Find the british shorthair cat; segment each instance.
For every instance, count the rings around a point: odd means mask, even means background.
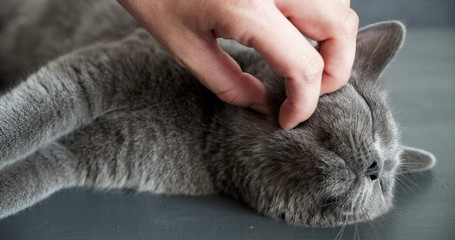
[[[336,92],[321,96],[317,109],[311,118],[289,131],[280,130],[277,119],[279,107],[285,97],[284,80],[272,72],[258,54],[251,50],[228,44],[225,48],[239,63],[244,70],[263,80],[268,89],[271,114],[267,116],[221,102],[192,75],[177,64],[171,56],[114,1],[90,0],[69,1],[49,0],[16,0],[0,2],[0,78],[4,87],[0,100],[0,218],[4,218],[30,206],[64,188],[89,187],[100,189],[130,189],[162,194],[204,195],[222,193],[239,199],[260,214],[291,224],[321,227],[335,226],[370,220],[386,213],[392,206],[393,192],[397,174],[430,169],[435,163],[435,156],[425,151],[400,145],[398,129],[386,100],[386,93],[379,80],[380,74],[402,45],[405,33],[402,23],[391,21],[369,25],[358,32],[356,58],[349,83]]]

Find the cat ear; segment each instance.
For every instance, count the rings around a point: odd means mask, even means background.
[[[357,35],[357,40],[356,55],[353,69],[362,74],[368,74],[368,76],[364,76],[362,77],[377,78],[390,61],[395,55],[401,47],[405,36],[405,28],[403,24],[397,21],[388,21],[372,24],[360,29]]]
[[[402,152],[400,155],[401,162],[398,168],[398,173],[401,174],[405,173],[422,171],[430,169],[435,165],[436,161],[434,155],[426,151],[419,149],[408,147],[402,146]]]

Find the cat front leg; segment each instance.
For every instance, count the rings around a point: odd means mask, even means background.
[[[57,144],[51,144],[46,149],[42,149],[29,156],[22,161],[18,161],[0,170],[0,219],[16,213],[40,201],[61,189],[76,186],[80,178],[75,171],[77,162],[72,159],[71,153],[61,146]]]
[[[152,59],[163,52],[143,30],[123,40],[107,44],[98,44],[63,56],[49,63],[9,92],[0,97],[0,169],[7,165],[25,157],[45,145],[76,129],[88,124],[94,119],[108,111],[128,106],[142,89],[148,89],[157,71]]]

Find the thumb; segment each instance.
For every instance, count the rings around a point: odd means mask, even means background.
[[[249,107],[261,113],[267,113],[267,104],[266,89],[263,83],[253,76],[247,73],[242,72],[240,67],[236,61],[219,47],[215,38],[213,37],[207,40],[196,35],[184,41],[191,44],[187,46],[183,46],[175,51],[170,51],[179,53],[174,56],[181,65],[190,71],[198,78],[200,82],[214,93],[224,102],[242,107]]]

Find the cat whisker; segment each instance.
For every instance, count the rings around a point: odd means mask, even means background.
[[[336,198],[326,200],[329,202],[321,205],[319,206],[321,207],[326,207],[334,204],[338,201],[338,197],[334,197]]]
[[[417,195],[417,194],[414,189],[409,186],[408,184],[403,181],[404,180],[399,179],[399,177],[397,177],[397,180],[402,184],[408,188],[410,190],[416,195]]]
[[[404,178],[414,185],[419,191],[423,191],[416,183],[409,178],[404,175],[400,175],[399,177],[403,177]]]
[[[389,105],[392,110],[392,108],[397,102],[397,101],[402,94],[404,93],[405,89],[406,86],[403,86],[398,94],[394,97],[390,103],[390,105]],[[395,113],[395,111],[392,112]]]
[[[359,217],[358,212],[356,212],[355,215],[355,219],[354,234],[354,240],[358,237],[360,240],[360,236],[358,232],[358,222],[361,221],[360,216]]]
[[[415,109],[420,105],[418,104],[414,104],[410,105],[406,107],[405,107],[399,111],[395,111],[393,112],[394,116],[397,116],[407,112],[411,110]]]
[[[405,163],[401,163],[399,167],[399,168],[405,166],[420,166],[423,164],[421,163],[411,163],[407,162]]]
[[[360,240],[360,237],[358,231],[358,224],[356,221],[354,228],[354,240],[356,240],[357,236]]]
[[[408,190],[404,188],[402,184],[399,184],[398,185],[401,189],[402,190],[405,192],[408,197],[412,197],[411,196],[407,191]],[[398,178],[397,181],[399,181],[401,183],[401,182]]]
[[[343,236],[346,225],[346,221],[341,228],[339,232],[334,239],[335,240],[340,240],[342,237]]]

